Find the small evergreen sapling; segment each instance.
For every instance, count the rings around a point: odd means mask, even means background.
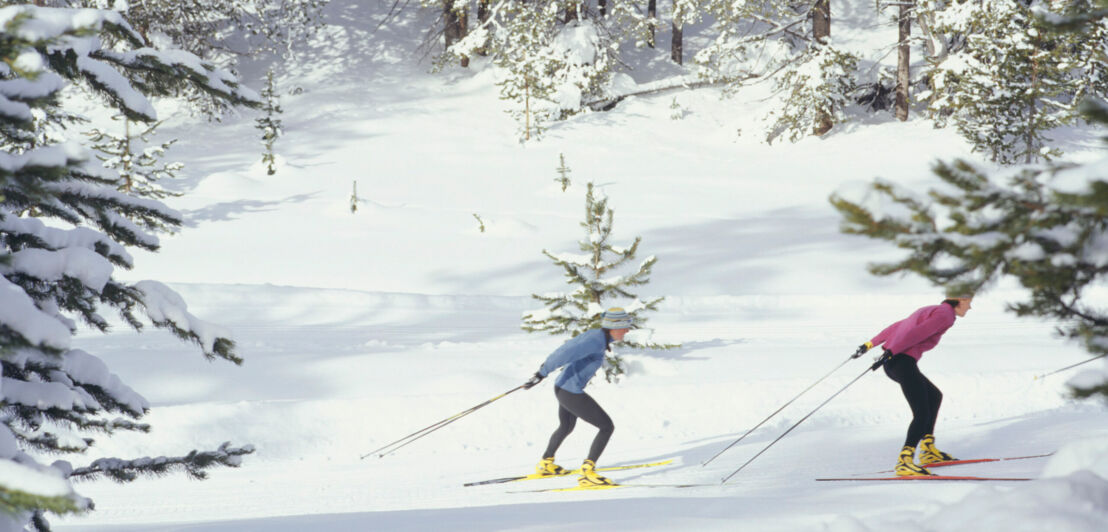
[[[185,166],[179,162],[162,163],[161,159],[177,139],[173,139],[160,144],[151,143],[151,139],[161,122],[153,123],[149,125],[136,124],[121,114],[112,118],[123,123],[123,136],[115,135],[99,129],[94,129],[86,133],[92,143],[91,147],[106,168],[116,171],[119,176],[118,190],[137,196],[158,199],[182,196],[162,187],[160,181],[167,178],[172,179]],[[136,126],[140,132],[135,132]]]
[[[265,113],[263,117],[256,119],[256,128],[262,132],[261,138],[264,148],[262,162],[267,166],[267,175],[274,175],[276,171],[276,158],[273,146],[282,133],[282,122],[278,117],[283,111],[280,105],[272,70],[267,72],[266,85],[261,94],[265,102],[262,108]]]
[[[634,328],[639,328],[647,321],[643,314],[647,311],[655,311],[665,297],[641,301],[629,288],[648,284],[651,269],[657,260],[653,255],[641,262],[631,275],[620,275],[615,272],[635,258],[642,237],[637,237],[628,248],[611,244],[614,212],[608,206],[608,199],[597,194],[593,184],[588,182],[585,201],[585,219],[580,225],[586,230],[586,239],[579,241],[579,253],[564,253],[554,254],[544,249],[542,253],[563,269],[567,284],[577,286],[572,292],[531,296],[544,304],[544,308],[524,314],[522,328],[530,332],[547,332],[551,334],[568,334],[573,337],[599,326],[604,310],[618,301],[630,302],[620,304],[634,319]],[[623,359],[618,354],[606,357],[605,377],[611,381],[624,372]],[[638,342],[629,337],[622,344],[635,348],[673,348],[677,345]]]
[[[565,192],[572,182],[568,177],[572,170],[566,165],[565,161],[564,154],[559,154],[559,165],[557,169],[559,177],[554,179],[554,181],[560,184],[562,192]]]

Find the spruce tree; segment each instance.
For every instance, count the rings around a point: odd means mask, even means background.
[[[834,124],[846,120],[845,109],[857,86],[857,66],[859,58],[853,54],[836,48],[829,40],[830,14],[827,1],[799,3],[783,0],[768,0],[757,2],[731,2],[727,0],[704,0],[703,7],[715,20],[716,38],[694,56],[694,61],[701,67],[699,75],[707,81],[724,84],[725,95],[734,95],[751,79],[773,81],[776,92],[774,107],[765,119],[766,141],[771,142],[782,136],[792,142],[811,134],[822,135]]]
[[[832,124],[845,121],[844,111],[850,102],[850,95],[856,88],[856,74],[858,58],[852,54],[838,50],[828,44],[814,43],[774,78],[775,87],[783,94],[776,109],[770,112],[767,118],[771,123],[766,134],[766,143],[771,143],[781,135],[793,143],[810,134],[820,135],[829,131]]]
[[[51,5],[59,7],[75,7],[119,10],[137,32],[149,44],[169,44],[209,60],[228,59],[237,56],[287,52],[295,43],[305,41],[323,26],[322,10],[330,0],[149,0],[122,2],[115,0],[54,0]]]
[[[559,154],[559,165],[557,168],[558,177],[553,180],[561,185],[561,191],[565,192],[572,182],[569,177],[569,174],[573,171],[566,165],[565,161],[564,154]]]
[[[606,17],[578,17],[577,12],[585,5],[573,0],[558,0],[536,3],[526,0],[505,0],[495,4],[479,24],[446,50],[437,62],[440,68],[457,60],[485,55],[504,73],[497,82],[501,99],[511,103],[508,113],[520,124],[520,139],[525,141],[542,135],[548,124],[582,112],[587,104],[603,96],[611,79],[613,67],[618,63],[618,47],[621,37],[645,31],[646,19],[637,14],[632,6],[624,3],[615,4]]]
[[[623,275],[616,273],[635,258],[642,237],[637,237],[629,247],[619,246],[611,243],[614,213],[608,206],[608,198],[598,194],[591,182],[587,186],[585,201],[585,220],[579,224],[585,229],[586,238],[578,242],[580,253],[552,253],[544,249],[542,253],[564,271],[566,283],[576,287],[572,292],[531,296],[544,304],[544,308],[524,314],[522,328],[530,332],[547,332],[551,334],[567,334],[574,337],[588,330],[599,327],[603,312],[610,306],[621,306],[633,317],[633,328],[641,328],[646,321],[644,312],[657,310],[664,297],[643,301],[629,289],[648,283],[652,268],[657,261],[656,256],[651,256],[641,262],[631,275]],[[610,381],[624,372],[622,356],[607,356],[606,378]],[[635,348],[671,348],[677,345],[638,342],[626,337],[623,344]]]
[[[261,138],[264,148],[262,161],[266,166],[268,175],[274,175],[276,171],[276,156],[274,150],[274,145],[282,130],[282,122],[277,116],[283,112],[279,102],[272,70],[268,70],[266,78],[266,85],[261,94],[265,103],[262,108],[266,115],[256,119],[256,128],[262,133]]]
[[[131,460],[105,458],[86,464],[70,464],[95,443],[92,435],[106,438],[123,431],[149,432],[150,426],[140,421],[151,405],[112,373],[105,362],[78,347],[74,337],[79,324],[104,332],[110,326],[101,311],[116,311],[130,327],[141,329],[149,322],[197,345],[205,357],[241,363],[226,332],[194,317],[179,296],[157,280],[127,284],[114,278],[115,268],[131,269],[134,261],[129,249],[158,250],[157,232],[182,225],[178,214],[157,200],[118,190],[119,175],[77,144],[54,142],[41,129],[70,120],[60,93],[69,84],[81,86],[103,106],[132,120],[149,124],[158,121],[149,97],[179,94],[183,87],[193,87],[235,105],[259,105],[258,95],[240,86],[232,75],[185,52],[155,50],[116,12],[16,6],[0,8],[0,128],[0,305],[0,466],[0,530],[49,529],[45,514],[88,511],[93,502],[74,491],[72,479],[110,478],[121,481],[178,470],[202,479],[207,468],[219,465],[235,466],[254,449],[224,444],[211,451],[195,451],[184,456]]]
[[[184,165],[179,162],[161,162],[166,152],[178,139],[173,139],[160,143],[152,143],[151,140],[161,122],[149,124],[134,123],[120,114],[113,118],[123,124],[123,132],[121,136],[96,128],[86,133],[92,143],[90,148],[96,152],[104,167],[118,172],[119,178],[117,190],[136,196],[157,199],[182,196],[164,188],[160,180],[175,178]]]
[[[974,148],[1000,164],[1026,163],[1057,157],[1060,151],[1050,147],[1048,133],[1076,119],[1075,96],[1085,85],[1082,65],[1085,61],[1072,44],[1073,36],[1061,36],[1049,30],[1042,19],[1033,15],[1033,7],[1023,0],[1000,0],[935,6],[933,1],[920,6],[932,21],[932,30],[948,36],[954,42],[948,54],[935,60],[925,74],[931,81],[934,90],[925,95],[932,114],[940,125],[951,122]],[[1047,10],[1072,1],[1037,4],[1037,9]],[[1104,46],[1108,41],[1101,40],[1099,45]]]
[[[832,196],[831,201],[843,216],[842,231],[888,241],[905,251],[902,260],[870,265],[870,271],[878,276],[912,272],[938,285],[970,292],[980,290],[1005,277],[1017,280],[1028,292],[1024,299],[1007,303],[1015,314],[1055,320],[1060,336],[1081,342],[1087,351],[1096,355],[1108,355],[1108,316],[1095,293],[1108,279],[1108,158],[1088,164],[1052,164],[1014,168],[1002,180],[990,176],[988,171],[964,160],[938,163],[933,171],[944,184],[922,195],[884,180],[876,180],[865,197]],[[1082,32],[1108,18],[1108,0],[1099,0],[1098,5],[1072,12],[1069,17],[1042,17],[1035,24],[1044,31]],[[1070,382],[1075,395],[1081,397],[1096,395],[1108,398],[1108,373],[1097,378]],[[1087,98],[1080,107],[1089,123],[1108,126],[1108,103],[1096,98]]]

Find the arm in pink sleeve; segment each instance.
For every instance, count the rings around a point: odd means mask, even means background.
[[[900,320],[890,325],[883,330],[871,339],[870,342],[874,347],[879,346],[889,339],[898,326],[906,320]]]

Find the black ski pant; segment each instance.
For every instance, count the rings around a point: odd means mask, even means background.
[[[904,445],[915,448],[924,435],[933,434],[942,398],[942,392],[919,371],[916,359],[902,353],[891,357],[884,365],[884,371],[889,378],[900,384],[902,391],[910,406],[913,417],[908,429]]]
[[[553,457],[564,440],[573,430],[579,417],[599,429],[589,450],[588,459],[595,463],[605,448],[614,430],[614,425],[611,419],[592,397],[585,393],[575,394],[555,386],[555,395],[559,404],[558,416],[559,420],[559,427],[552,434],[543,458]]]

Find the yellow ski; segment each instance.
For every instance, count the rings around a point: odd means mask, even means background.
[[[622,484],[591,486],[578,486],[563,488],[552,488],[532,490],[509,491],[509,493],[526,493],[557,492],[582,491],[601,490],[619,488],[687,488],[703,486],[718,486],[718,484],[634,484]]]
[[[464,484],[466,487],[491,484],[504,483],[525,480],[531,480],[547,478],[553,478],[578,474],[582,473],[580,469],[572,469],[561,475],[550,475],[534,474],[522,476],[508,477],[468,483]],[[596,471],[602,472],[651,467],[666,465],[672,463],[672,459],[650,463],[624,465],[620,466],[597,467]]]

